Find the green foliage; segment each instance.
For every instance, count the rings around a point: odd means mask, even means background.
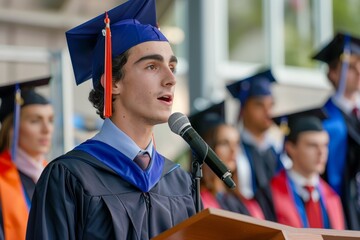
[[[339,31],[346,32],[359,36],[360,36],[360,16],[359,12],[360,6],[360,1],[356,0],[333,0],[333,16],[334,22],[333,20],[334,30],[335,32]]]

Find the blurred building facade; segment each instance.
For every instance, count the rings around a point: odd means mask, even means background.
[[[311,60],[312,53],[331,38],[336,31],[345,31],[359,36],[360,17],[355,10],[360,9],[360,1],[354,0],[177,0],[157,0],[158,18],[161,29],[169,38],[180,61],[175,105],[173,110],[188,113],[199,110],[212,102],[216,102],[224,98],[229,99],[228,113],[232,119],[236,116],[237,103],[232,103],[225,89],[226,84],[252,73],[262,66],[271,66],[275,76],[280,83],[275,89],[276,102],[275,111],[281,112],[294,107],[304,108],[308,105],[321,104],[331,89],[326,80],[323,67]],[[56,122],[58,131],[55,138],[56,149],[52,154],[56,156],[72,148],[77,142],[76,137],[85,138],[93,134],[93,126],[98,126],[98,119],[94,110],[86,98],[92,86],[90,82],[76,87],[66,47],[65,31],[125,1],[122,0],[113,1],[97,0],[0,0],[0,85],[15,81],[20,81],[50,74],[53,76],[51,87],[45,90],[52,98],[58,113]],[[175,146],[184,145],[181,139],[170,132],[166,124],[158,127],[155,136],[159,148],[174,140],[174,147],[164,147],[164,151],[170,158],[177,154]],[[90,135],[79,135],[76,131],[89,131]]]

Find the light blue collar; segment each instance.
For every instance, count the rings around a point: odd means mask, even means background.
[[[153,152],[153,144],[151,140],[146,149],[142,149],[136,145],[136,143],[126,134],[114,124],[109,118],[105,119],[100,132],[95,135],[92,139],[103,142],[107,144],[121,152],[127,157],[133,160],[139,152],[143,152],[147,151],[152,158]]]
[[[242,140],[246,143],[255,147],[260,151],[265,151],[272,147],[273,147],[271,139],[269,138],[269,134],[267,133],[266,132],[264,140],[260,143],[256,142],[255,138],[254,138],[253,134],[244,127],[242,130],[241,134]]]

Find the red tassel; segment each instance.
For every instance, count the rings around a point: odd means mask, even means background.
[[[104,74],[105,78],[104,85],[104,117],[107,118],[111,117],[112,113],[112,56],[111,37],[110,24],[110,20],[108,16],[108,13],[106,11],[105,21],[104,19],[105,25],[105,59]]]

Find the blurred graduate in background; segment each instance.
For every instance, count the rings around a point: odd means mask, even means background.
[[[337,194],[319,175],[324,172],[328,155],[328,146],[329,138],[328,134],[323,128],[321,120],[326,118],[325,112],[321,109],[313,109],[276,118],[275,122],[280,125],[282,129],[286,129],[285,150],[292,162],[292,169],[280,171],[271,181],[270,190],[278,223],[289,225],[295,227],[344,229],[345,225],[342,207],[340,198]]]
[[[271,90],[271,84],[276,81],[269,69],[258,72],[254,75],[231,84],[226,87],[233,97],[240,101],[241,106],[239,114],[241,141],[241,150],[237,158],[238,187],[244,197],[250,199],[254,197],[257,190],[266,186],[270,180],[279,170],[283,168],[280,158],[281,149],[274,144],[276,143],[268,131],[273,124],[272,117],[272,110],[274,103],[274,99]]]
[[[348,228],[354,230],[360,230],[360,110],[360,38],[342,33],[337,33],[332,40],[317,53],[313,58],[327,64],[328,68],[327,76],[335,91],[334,95],[330,97],[324,106],[328,114],[329,118],[324,121],[324,127],[329,134],[330,138],[329,149],[329,156],[325,174],[324,176],[326,180],[342,198]]]
[[[46,155],[50,150],[52,140],[53,130],[54,111],[52,106],[48,100],[33,89],[36,87],[49,84],[50,78],[44,78],[35,80],[12,84],[0,87],[0,97],[1,101],[0,110],[0,120],[1,124],[0,133],[0,200],[1,204],[0,209],[0,222],[1,226],[0,233],[0,239],[25,239],[26,228],[31,201],[34,192],[35,186],[46,164],[45,159]]]

